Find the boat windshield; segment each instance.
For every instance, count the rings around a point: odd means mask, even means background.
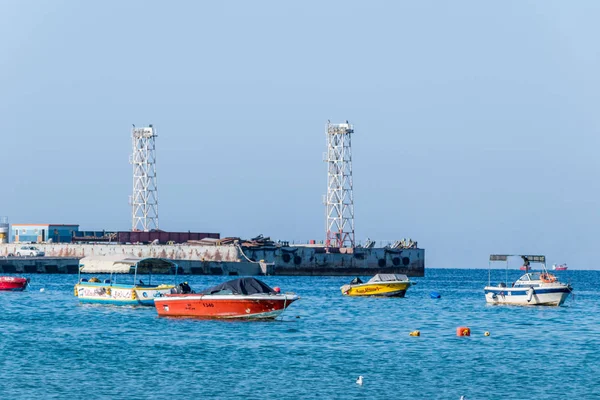
[[[520,277],[518,281],[522,281],[520,282],[527,281],[535,281],[540,280],[540,273],[538,272],[534,273],[529,273],[524,275]]]
[[[369,280],[369,283],[378,282],[388,282],[403,281],[407,281],[408,279],[407,275],[399,274],[378,274]]]

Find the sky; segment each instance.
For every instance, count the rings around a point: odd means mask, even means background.
[[[293,242],[325,239],[325,210],[322,200],[327,184],[325,123],[349,121],[356,129],[352,139],[356,239],[390,241],[410,237],[425,249],[426,267],[487,268],[489,253],[546,254],[549,263],[567,263],[571,269],[598,267],[595,252],[600,232],[599,197],[600,99],[599,2],[593,1],[312,1],[292,2],[270,1],[34,1],[0,1],[0,113],[1,189],[0,214],[13,223],[75,223],[85,230],[127,230],[131,228],[131,126],[153,124],[156,129],[160,229],[176,231],[220,232],[222,236],[252,237],[259,234]]]

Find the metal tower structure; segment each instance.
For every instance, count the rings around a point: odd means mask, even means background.
[[[354,131],[352,125],[347,122],[340,124],[332,124],[329,120],[326,126],[327,148],[325,159],[328,165],[328,188],[325,202],[326,206],[326,246],[339,248],[346,247],[355,247],[354,209],[351,146],[351,136]]]
[[[130,158],[130,162],[133,166],[133,193],[130,199],[130,204],[132,207],[132,231],[148,231],[159,228],[158,211],[158,198],[156,164],[155,139],[157,136],[155,130],[151,124],[147,127],[137,128],[133,124],[132,135],[132,142],[133,152]]]

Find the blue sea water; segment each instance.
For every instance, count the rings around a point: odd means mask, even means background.
[[[490,306],[485,303],[483,288],[488,282],[488,270],[428,269],[424,278],[413,278],[418,284],[409,289],[405,298],[351,298],[342,296],[338,288],[352,277],[260,277],[267,283],[298,294],[302,297],[283,314],[283,320],[267,322],[213,321],[158,318],[153,308],[79,305],[73,294],[74,275],[31,275],[31,290],[21,293],[1,292],[0,391],[2,398],[139,399],[191,398],[246,399],[459,399],[462,394],[468,399],[600,399],[600,319],[598,286],[600,271],[566,271],[557,273],[562,281],[570,280],[576,292],[563,307],[528,307]],[[198,289],[223,282],[227,277],[213,276],[178,277]],[[472,337],[455,337],[457,326],[470,326]],[[505,276],[504,270],[493,270],[492,283]],[[509,280],[515,280],[522,272],[509,270]],[[430,299],[430,291],[440,292],[441,299]],[[364,386],[354,384],[359,375],[364,376]],[[412,330],[421,330],[421,337],[408,336]],[[167,284],[174,277],[162,276]]]

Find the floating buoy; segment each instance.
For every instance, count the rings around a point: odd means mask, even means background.
[[[416,330],[411,332],[408,334],[411,336],[420,336],[420,331],[418,330]]]
[[[484,336],[490,336],[490,332],[489,331],[485,331]]]
[[[46,289],[42,288],[41,287],[40,292],[44,292],[45,290]]]
[[[459,336],[470,336],[470,329],[467,327],[457,327],[456,331],[456,335]]]
[[[441,296],[437,291],[436,293],[435,291],[430,293],[430,297],[433,299],[437,299],[441,298]]]

